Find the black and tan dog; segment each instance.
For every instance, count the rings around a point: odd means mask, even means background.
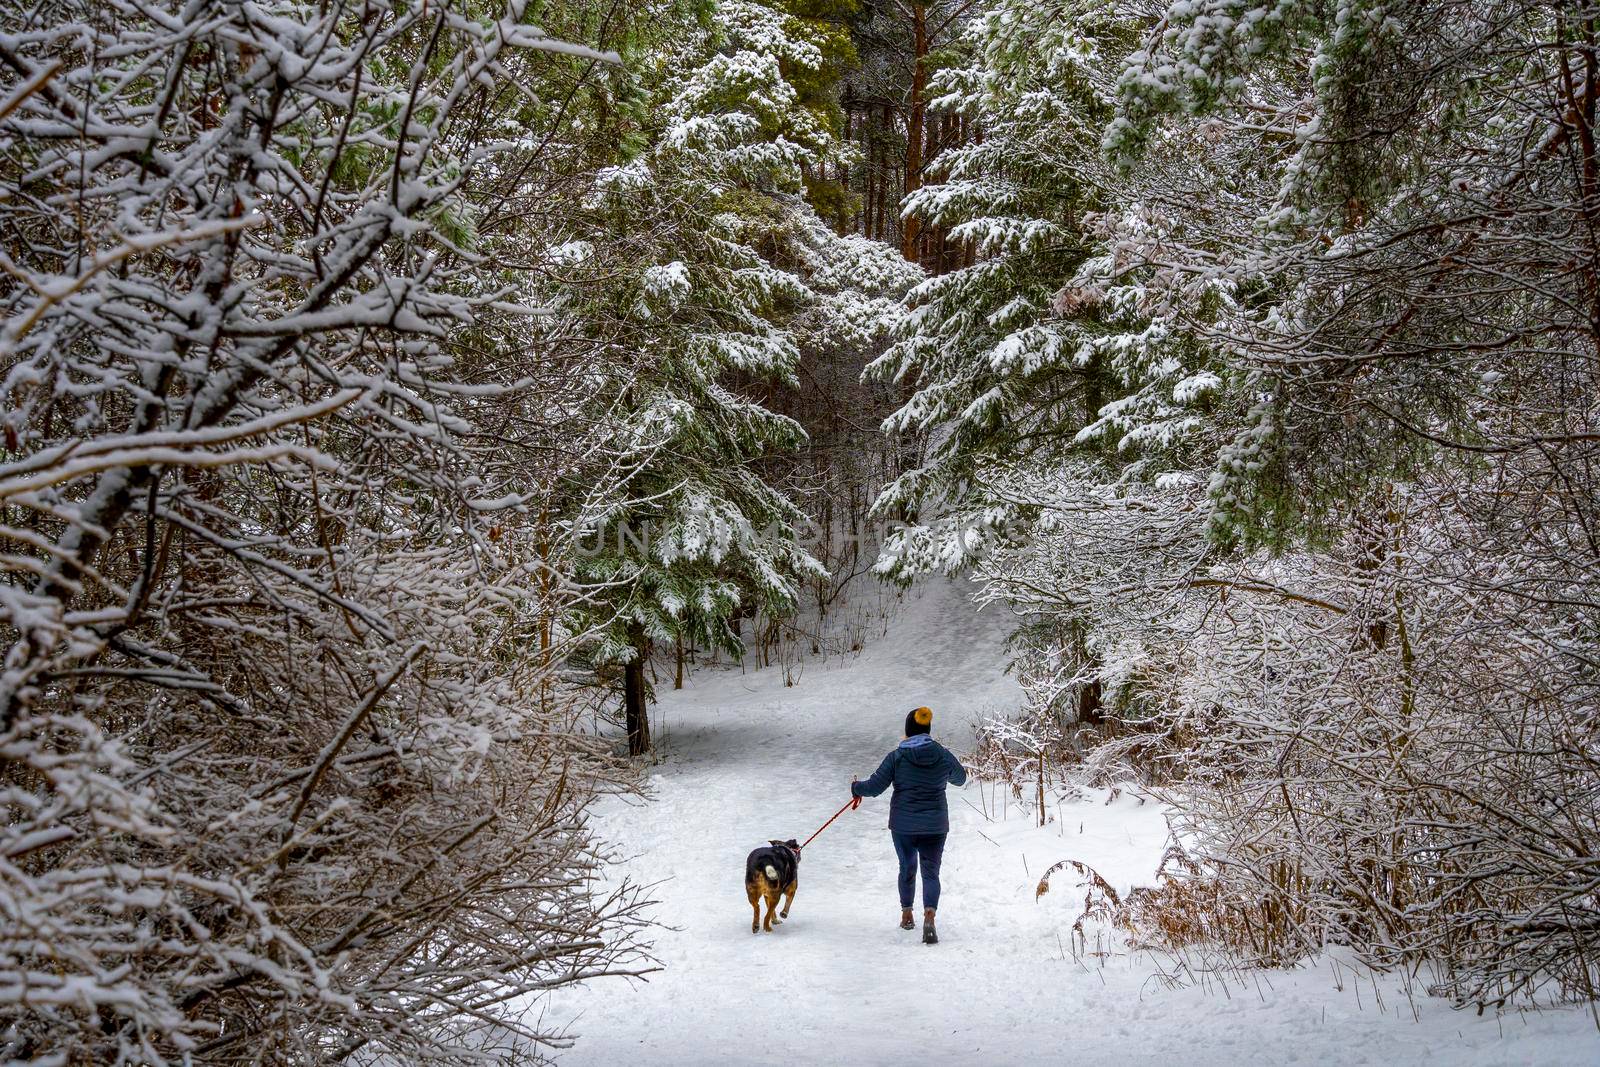
[[[785,841],[771,840],[768,846],[752,850],[747,859],[745,883],[748,899],[753,909],[752,933],[764,929],[770,933],[774,924],[787,917],[796,892],[800,847],[795,839]],[[779,919],[774,917],[780,895],[787,897]],[[760,902],[764,897],[767,903],[767,913],[763,924],[761,915]]]

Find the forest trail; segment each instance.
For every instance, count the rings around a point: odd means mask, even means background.
[[[658,733],[666,758],[650,773],[650,801],[607,799],[596,810],[598,832],[630,858],[620,869],[637,882],[655,883],[655,954],[665,969],[645,982],[602,980],[559,992],[543,1005],[547,1024],[569,1021],[577,1045],[561,1059],[566,1064],[874,1065],[898,1062],[953,1064],[1324,1064],[1578,1065],[1600,1062],[1600,1038],[1586,1010],[1481,1017],[1424,997],[1411,1002],[1394,982],[1344,973],[1341,991],[1332,965],[1172,989],[1154,977],[1159,960],[1125,953],[1077,961],[1065,941],[1083,898],[1066,872],[1055,876],[1050,894],[1034,899],[1040,873],[1056,860],[1077,859],[1095,868],[1120,891],[1151,880],[1163,848],[1166,825],[1157,806],[1124,793],[1064,803],[1046,828],[974,781],[950,794],[952,832],[946,854],[938,947],[896,928],[895,863],[886,828],[887,794],[841,817],[805,851],[792,917],[772,934],[751,935],[742,881],[745,854],[770,838],[805,838],[846,800],[851,775],[866,777],[899,737],[904,711],[924,702],[936,710],[934,734],[962,755],[971,744],[971,723],[987,708],[1015,704],[1016,684],[1002,675],[1007,617],[975,611],[963,585],[938,578],[912,589],[891,628],[854,659],[807,664],[797,686],[785,688],[782,670],[700,669],[678,693],[662,687]]]

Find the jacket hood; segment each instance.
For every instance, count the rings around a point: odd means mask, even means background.
[[[898,747],[902,758],[917,766],[930,767],[938,763],[942,756],[941,748],[930,736],[923,734],[906,738]]]

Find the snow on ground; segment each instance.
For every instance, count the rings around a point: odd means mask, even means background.
[[[845,814],[805,851],[793,912],[776,932],[753,935],[742,883],[745,854],[772,838],[805,838],[845,802],[852,774],[865,778],[899,738],[905,711],[925,702],[936,710],[934,733],[961,754],[971,742],[971,723],[984,709],[1016,705],[1016,685],[1002,675],[1005,617],[975,612],[961,584],[940,580],[913,589],[889,633],[852,660],[807,665],[797,686],[785,689],[782,671],[700,670],[680,693],[663,689],[659,722],[666,757],[650,774],[651,802],[608,800],[597,811],[598,831],[631,857],[622,869],[636,881],[658,883],[656,955],[665,969],[646,982],[602,981],[562,992],[543,1006],[548,1021],[570,1019],[577,1042],[564,1064],[1011,1064],[1332,1064],[1571,1065],[1600,1063],[1600,1035],[1587,1011],[1477,1017],[1430,998],[1408,999],[1394,982],[1321,967],[1253,975],[1242,983],[1169,988],[1152,977],[1160,962],[1139,954],[1075,960],[1066,939],[1083,900],[1068,872],[1055,875],[1049,895],[1034,899],[1042,869],[1068,857],[1090,864],[1120,891],[1151,880],[1165,842],[1160,810],[1124,792],[1065,805],[1045,829],[977,783],[951,792],[952,831],[945,858],[938,947],[898,928],[894,857],[886,828],[888,794]]]

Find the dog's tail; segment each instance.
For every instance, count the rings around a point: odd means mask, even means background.
[[[775,867],[768,863],[764,868],[764,872],[769,881],[776,883],[779,876]]]

